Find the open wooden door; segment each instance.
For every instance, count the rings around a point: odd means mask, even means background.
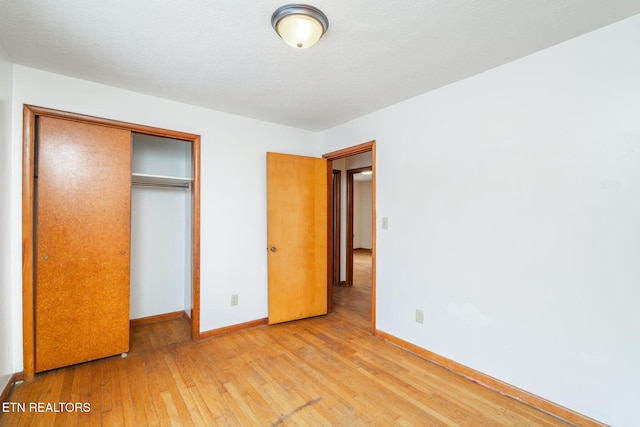
[[[327,314],[327,214],[327,163],[326,159],[275,153],[267,153],[268,257],[268,310],[269,324],[273,324]]]
[[[40,117],[37,145],[36,187],[35,316],[35,371],[39,372],[126,352],[129,347],[129,271],[131,175],[131,133],[125,130],[48,117]]]

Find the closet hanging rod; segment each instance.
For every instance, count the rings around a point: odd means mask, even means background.
[[[160,183],[142,182],[138,182],[132,181],[132,186],[139,186],[160,187],[182,188],[190,188],[190,184],[188,183],[179,183],[174,184],[168,183]]]

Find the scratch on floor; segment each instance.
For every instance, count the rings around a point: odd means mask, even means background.
[[[303,405],[302,405],[291,412],[287,414],[280,417],[277,422],[274,423],[270,426],[273,427],[278,426],[298,412],[318,402],[323,398],[319,397],[315,399],[310,401],[309,401]]]

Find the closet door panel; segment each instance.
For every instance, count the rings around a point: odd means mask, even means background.
[[[35,337],[35,367],[38,372],[127,352],[129,347],[129,305],[131,166],[131,132],[124,130],[47,117],[39,117],[36,190],[37,209],[36,218]]]

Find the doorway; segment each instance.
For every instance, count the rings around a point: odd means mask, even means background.
[[[368,142],[326,154],[323,157],[330,161],[328,169],[330,187],[329,202],[331,217],[328,222],[329,246],[329,261],[328,300],[329,312],[336,312],[343,311],[356,316],[351,320],[356,320],[358,324],[375,335],[376,331],[375,276],[376,254],[375,209],[375,141]],[[370,228],[370,247],[363,251],[354,251],[353,239],[354,223],[353,216],[357,199],[354,198],[355,176],[364,171],[371,171],[369,189],[370,219],[367,223]],[[348,197],[337,198],[334,170],[341,170],[343,177],[341,194],[348,193]],[[353,286],[356,267],[358,275],[364,274],[370,277],[369,283]],[[335,220],[337,210],[341,211],[341,220]],[[351,216],[347,218],[347,211],[351,211]],[[365,271],[359,268],[365,265]],[[340,198],[345,203],[339,203]],[[335,206],[341,204],[341,209]],[[362,163],[365,157],[367,162]]]

